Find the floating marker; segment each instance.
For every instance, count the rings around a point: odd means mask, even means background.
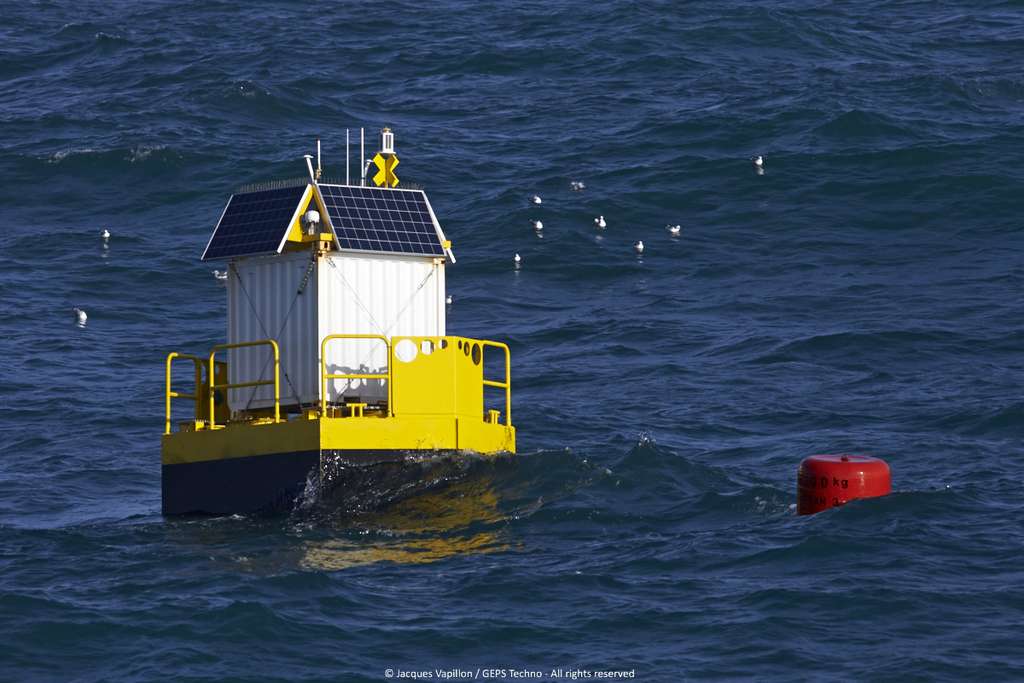
[[[798,495],[797,514],[807,515],[843,505],[855,499],[877,497],[887,495],[891,492],[891,473],[888,464],[882,460],[867,455],[816,455],[806,458],[799,467],[797,490]]]

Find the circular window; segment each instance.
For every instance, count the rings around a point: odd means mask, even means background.
[[[472,348],[472,359],[475,365],[480,365],[482,358],[482,352],[481,348],[479,344],[474,344]]]
[[[463,343],[462,348],[466,356],[470,356],[470,346],[468,342],[467,343]]]
[[[416,343],[408,339],[402,339],[394,346],[394,355],[401,361],[407,363],[411,362],[416,358],[418,351]]]

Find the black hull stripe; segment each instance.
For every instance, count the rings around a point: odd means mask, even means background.
[[[296,496],[302,491],[310,471],[319,467],[319,451],[303,451],[169,465],[162,466],[162,512],[167,515],[194,513],[219,514],[272,513],[289,510]]]

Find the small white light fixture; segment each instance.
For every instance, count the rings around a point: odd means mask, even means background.
[[[309,210],[304,214],[303,219],[306,226],[307,235],[313,236],[319,233],[320,215],[318,211],[314,210]]]
[[[394,154],[394,134],[389,127],[384,127],[381,132],[381,153],[386,154]]]

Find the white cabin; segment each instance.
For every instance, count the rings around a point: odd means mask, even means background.
[[[424,191],[312,182],[235,194],[229,201],[203,255],[203,261],[228,260],[228,344],[274,338],[280,349],[280,401],[282,410],[296,412],[316,406],[320,400],[321,341],[330,334],[444,336],[446,332],[445,264],[455,257]],[[334,340],[326,346],[327,371],[331,374],[378,374],[386,371],[387,357],[384,344],[367,340]],[[228,350],[228,381],[233,384],[272,377],[272,359],[267,346]],[[330,380],[327,385],[328,403],[359,402],[380,406],[388,399],[384,380]],[[271,386],[231,388],[228,399],[232,414],[274,406]]]

